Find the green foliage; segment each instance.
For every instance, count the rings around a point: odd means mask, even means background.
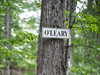
[[[74,46],[73,47],[73,65],[71,69],[71,71],[72,75],[94,75],[92,74],[99,75],[100,73],[100,65],[99,61],[100,63],[99,57],[100,59],[100,15],[96,14],[98,13],[88,11],[88,9],[84,9],[81,13],[80,11],[76,17],[74,25],[72,26],[74,39],[72,42]],[[93,8],[91,10],[95,8],[97,11],[98,9],[98,7],[96,7],[93,5],[92,4]],[[88,7],[88,4],[87,5]]]
[[[41,1],[39,0],[35,0],[32,2],[28,0],[0,0],[0,68],[5,68],[7,64],[6,62],[8,58],[11,60],[11,65],[14,65],[14,68],[18,68],[26,70],[23,73],[23,75],[36,75],[31,72],[31,70],[33,72],[37,65],[36,61],[37,59],[38,40],[38,35],[24,31],[24,29],[28,29],[29,30],[31,29],[36,30],[39,24],[40,23],[38,18],[31,17],[27,18],[27,20],[26,22],[26,18],[22,19],[21,23],[19,23],[20,19],[19,15],[25,11],[22,9],[28,9],[28,11],[33,11],[37,12],[37,10],[40,10],[41,6]],[[76,17],[74,25],[71,24],[72,26],[73,31],[74,39],[72,42],[74,47],[73,48],[73,65],[71,71],[72,74],[75,75],[94,75],[92,74],[99,75],[100,73],[100,60],[98,59],[100,55],[100,16],[99,12],[100,12],[99,6],[100,0],[98,4],[98,5],[92,3],[92,5],[88,3],[85,2],[87,1],[82,2],[81,0],[74,0],[77,2],[83,3],[88,7],[77,14],[72,12],[72,19],[71,17],[72,23],[74,22],[74,18]],[[10,12],[12,16],[12,23],[10,26],[11,32],[10,30],[11,36],[10,34],[10,39],[6,39],[6,35],[7,35],[5,28],[6,28],[5,23],[6,22],[4,17],[6,16],[8,12],[5,10],[9,7],[11,9]],[[64,14],[67,15],[65,18],[69,19],[70,11],[66,10]],[[69,28],[69,25],[67,21],[66,21],[63,23],[67,25],[66,28]],[[22,23],[26,24],[27,27],[25,28],[22,27],[21,24]],[[9,45],[11,46],[11,51],[10,48],[6,46]],[[73,3],[74,6],[78,5],[75,3]],[[91,10],[87,10],[90,8],[91,7]],[[89,4],[90,6],[88,9]],[[30,71],[30,72],[26,72],[29,71]],[[91,35],[91,39],[90,37]]]
[[[65,15],[69,16],[70,12],[71,11],[66,10],[65,13]]]
[[[24,30],[21,25],[20,20],[19,14],[24,13],[24,9],[28,9],[28,11],[35,11],[40,10],[41,5],[41,1],[39,0],[34,0],[34,2],[29,2],[29,0],[1,0],[0,3],[0,68],[4,68],[5,69],[7,65],[6,61],[9,60],[11,60],[11,66],[13,66],[13,68],[18,68],[23,69],[26,71],[22,73],[24,74],[22,75],[35,75],[30,71],[34,71],[35,67],[36,69],[37,63],[36,64],[37,56],[38,40],[38,35],[36,35],[33,33],[27,32],[29,31],[24,31]],[[10,11],[9,11],[12,16],[12,23],[9,28],[11,29],[10,34],[10,38],[8,39],[6,39],[6,35],[7,36],[5,23],[6,21],[4,17],[6,16],[8,12],[7,11],[8,6],[10,9]],[[25,29],[29,30],[31,27],[31,29],[36,30],[38,26],[34,25],[37,24],[39,24],[39,19],[32,17],[31,19],[31,17],[26,21],[23,22],[29,27]],[[8,45],[11,46],[11,50],[9,47],[7,47]],[[31,72],[28,72],[29,71]]]

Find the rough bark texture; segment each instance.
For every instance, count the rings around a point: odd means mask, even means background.
[[[39,34],[38,47],[38,51],[37,66],[37,75],[65,75],[64,68],[62,67],[64,67],[63,63],[64,57],[64,40],[62,39],[43,39],[42,36],[42,27],[46,27],[59,28],[57,27],[62,28],[64,28],[64,16],[65,4],[65,0],[42,0],[42,7],[41,18],[40,29]]]

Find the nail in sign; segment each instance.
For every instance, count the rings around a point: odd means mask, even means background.
[[[52,28],[42,27],[42,38],[57,38],[64,39],[64,38],[68,39],[69,37],[69,29],[56,28]]]

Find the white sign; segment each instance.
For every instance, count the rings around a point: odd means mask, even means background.
[[[61,38],[62,39],[67,38],[68,40],[69,36],[69,29],[56,28],[50,28],[42,27],[42,38]]]

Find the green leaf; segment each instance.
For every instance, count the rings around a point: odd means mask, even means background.
[[[67,24],[69,22],[65,21],[64,24]]]

